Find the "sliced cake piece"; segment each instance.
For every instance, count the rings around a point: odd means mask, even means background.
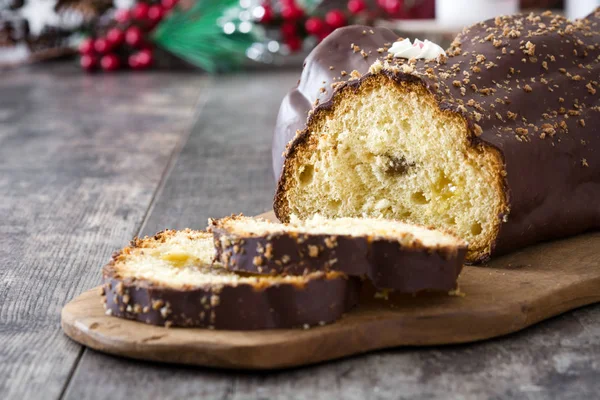
[[[208,232],[187,230],[181,231],[166,230],[154,236],[132,241],[131,245],[116,253],[111,261],[103,270],[103,300],[107,314],[157,325],[239,330],[303,327],[333,322],[356,304],[360,284],[357,278],[349,278],[338,272],[316,272],[303,276],[258,276],[232,273],[213,261],[215,254],[212,235]]]
[[[353,276],[367,276],[379,289],[393,289],[400,292],[413,293],[425,290],[453,290],[463,265],[467,248],[466,244],[452,235],[422,227],[389,220],[361,218],[326,219],[318,215],[304,221],[294,219],[288,224],[273,223],[265,219],[233,216],[217,220],[209,220],[209,231],[213,231],[217,253],[217,260],[231,270],[267,274],[310,274],[316,271],[337,271]]]

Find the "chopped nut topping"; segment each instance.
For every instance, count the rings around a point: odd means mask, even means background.
[[[166,318],[171,312],[169,308],[168,304],[161,308],[160,309],[160,313],[163,318]]]
[[[337,247],[337,239],[335,236],[331,236],[324,239],[325,244],[327,248],[332,249],[336,247]]]
[[[529,41],[525,44],[525,48],[524,53],[528,55],[533,56],[535,55],[535,51],[536,47],[534,44]]]
[[[159,299],[160,300],[153,300],[151,304],[152,304],[152,308],[153,310],[157,310],[163,307],[164,305],[164,301]]]
[[[520,127],[519,127],[515,129],[515,132],[519,135],[520,135],[524,136],[528,134],[528,129]]]
[[[547,123],[545,124],[543,124],[541,128],[543,132],[551,136],[554,136],[556,132],[556,131],[552,125]]]
[[[586,85],[586,89],[587,88],[589,93],[593,95],[597,94],[596,93],[596,89],[591,85],[593,84],[589,83]]]

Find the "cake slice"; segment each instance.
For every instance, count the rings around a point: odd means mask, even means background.
[[[275,223],[264,219],[245,217],[240,215],[209,221],[209,229],[214,235],[217,260],[231,270],[264,274],[311,274],[317,271],[336,271],[352,276],[367,276],[378,289],[393,289],[399,292],[414,293],[425,290],[436,290],[449,291],[457,288],[456,281],[461,271],[466,252],[466,244],[450,234],[389,220],[357,218],[326,219],[318,215],[306,221],[293,220],[288,224]]]
[[[238,274],[228,271],[218,264],[213,264],[215,253],[212,234],[206,232],[189,230],[178,231],[166,230],[152,237],[133,240],[130,246],[116,253],[109,264],[103,268],[103,300],[107,314],[157,325],[239,330],[303,327],[326,324],[334,321],[356,304],[360,284],[357,279],[350,278],[339,272],[316,272],[303,276],[258,276],[250,274]]]
[[[388,29],[356,26],[340,29],[324,40],[308,57],[299,85],[282,103],[273,144],[275,176],[281,176],[273,205],[279,220],[288,222],[293,214],[304,220],[318,213],[330,217],[379,217],[432,226],[452,232],[469,243],[468,261],[483,262],[493,254],[505,253],[540,241],[564,237],[600,227],[600,163],[597,156],[600,145],[600,8],[582,20],[572,21],[551,13],[504,16],[474,24],[456,37],[446,55],[433,59],[405,59],[390,51],[398,37]]]

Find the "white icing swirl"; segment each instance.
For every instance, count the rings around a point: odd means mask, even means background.
[[[441,55],[446,55],[445,51],[438,45],[428,40],[422,41],[415,39],[414,43],[411,43],[410,39],[406,39],[394,42],[392,46],[389,48],[388,52],[394,54],[394,57],[398,58],[413,59],[434,59]]]

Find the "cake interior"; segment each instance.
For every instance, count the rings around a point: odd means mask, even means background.
[[[439,247],[456,247],[464,244],[462,241],[451,235],[422,227],[391,220],[368,218],[347,218],[329,219],[317,214],[306,220],[300,220],[293,214],[289,224],[281,224],[262,219],[240,217],[228,219],[223,222],[223,226],[231,233],[240,237],[249,236],[265,236],[270,234],[287,233],[317,235],[324,235],[360,237],[378,237],[408,245],[418,241],[425,246],[432,248]]]
[[[482,145],[474,146],[469,143],[467,127],[463,117],[453,112],[440,110],[433,96],[421,84],[405,82],[398,83],[383,74],[375,74],[363,80],[358,88],[346,87],[334,96],[332,109],[318,110],[308,127],[310,134],[308,139],[296,149],[285,170],[286,180],[282,199],[277,200],[284,216],[295,214],[304,219],[319,214],[329,217],[371,217],[393,219],[440,228],[453,233],[469,243],[468,260],[475,260],[487,252],[499,228],[499,216],[505,207],[501,179],[502,163],[498,152]]]
[[[145,280],[155,285],[166,286],[176,289],[222,285],[235,286],[239,284],[250,284],[258,288],[285,283],[303,286],[311,276],[262,277],[258,275],[233,273],[226,270],[221,264],[213,263],[215,252],[212,234],[201,231],[185,230],[181,231],[165,231],[153,237],[138,240],[135,247],[126,247],[117,259],[114,267],[120,279],[134,278],[138,280]],[[336,273],[329,273],[327,278],[336,278]],[[315,273],[315,276],[323,274]]]

